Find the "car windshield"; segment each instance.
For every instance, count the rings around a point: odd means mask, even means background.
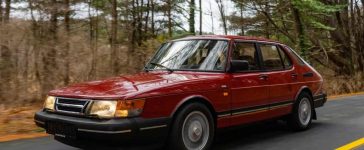
[[[163,44],[156,54],[146,66],[146,70],[185,70],[208,71],[222,71],[225,69],[226,59],[228,47],[228,41],[222,40],[184,40],[180,41],[175,41]]]

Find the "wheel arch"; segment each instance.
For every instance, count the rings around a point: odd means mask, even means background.
[[[172,120],[172,124],[173,123],[176,116],[183,108],[189,104],[194,103],[200,103],[204,105],[208,108],[212,115],[214,120],[215,126],[217,122],[217,114],[215,110],[215,109],[212,104],[209,100],[209,99],[203,96],[199,95],[193,95],[195,96],[191,96],[187,97],[177,104],[177,105],[174,109],[170,116],[171,116]]]
[[[308,86],[304,86],[300,88],[300,89],[296,94],[294,98],[295,102],[296,101],[299,95],[303,92],[307,92],[311,97],[311,101],[312,101],[313,95],[312,91],[310,90]]]

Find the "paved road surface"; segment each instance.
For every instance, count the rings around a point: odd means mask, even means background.
[[[364,137],[364,96],[357,96],[341,98],[328,102],[324,107],[317,110],[318,116],[318,120],[313,122],[312,128],[310,130],[302,132],[291,132],[284,123],[278,122],[262,123],[227,131],[220,133],[218,138],[213,145],[213,149],[218,150],[240,150],[244,149],[249,150],[331,150],[356,140]],[[55,141],[50,137],[44,137],[46,138],[41,138],[26,140],[20,140],[2,143],[0,143],[0,150],[24,150],[28,149],[41,150],[75,150],[77,149],[62,144]],[[141,149],[139,148],[125,148],[128,149]],[[146,149],[150,149],[154,147],[143,148]]]

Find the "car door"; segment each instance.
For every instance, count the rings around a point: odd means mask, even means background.
[[[270,111],[269,115],[272,117],[278,116],[290,113],[293,102],[293,95],[294,91],[293,83],[297,81],[297,73],[295,69],[292,64],[292,62],[284,51],[278,46],[274,44],[270,44],[260,43],[258,46],[261,52],[262,56],[262,66],[267,76],[268,91],[270,107]]]
[[[249,64],[249,70],[234,72],[231,75],[231,93],[232,111],[231,124],[234,125],[256,121],[265,119],[269,116],[267,114],[269,109],[268,92],[267,83],[265,74],[261,72],[261,67],[259,53],[255,43],[251,43],[235,41],[231,56],[231,60],[246,60]]]

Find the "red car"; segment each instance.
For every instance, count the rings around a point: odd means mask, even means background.
[[[286,45],[266,39],[236,36],[198,36],[179,39],[163,44],[141,73],[133,75],[120,76],[109,79],[78,84],[51,91],[46,99],[43,109],[35,114],[35,121],[38,126],[46,129],[47,133],[55,135],[56,140],[75,146],[80,146],[81,141],[97,140],[102,141],[116,141],[120,143],[139,143],[144,141],[151,142],[166,141],[168,149],[183,149],[194,150],[209,149],[213,141],[216,130],[220,129],[264,120],[284,117],[294,130],[304,130],[310,127],[312,119],[316,119],[315,108],[323,106],[326,101],[326,95],[323,90],[323,77]]]

